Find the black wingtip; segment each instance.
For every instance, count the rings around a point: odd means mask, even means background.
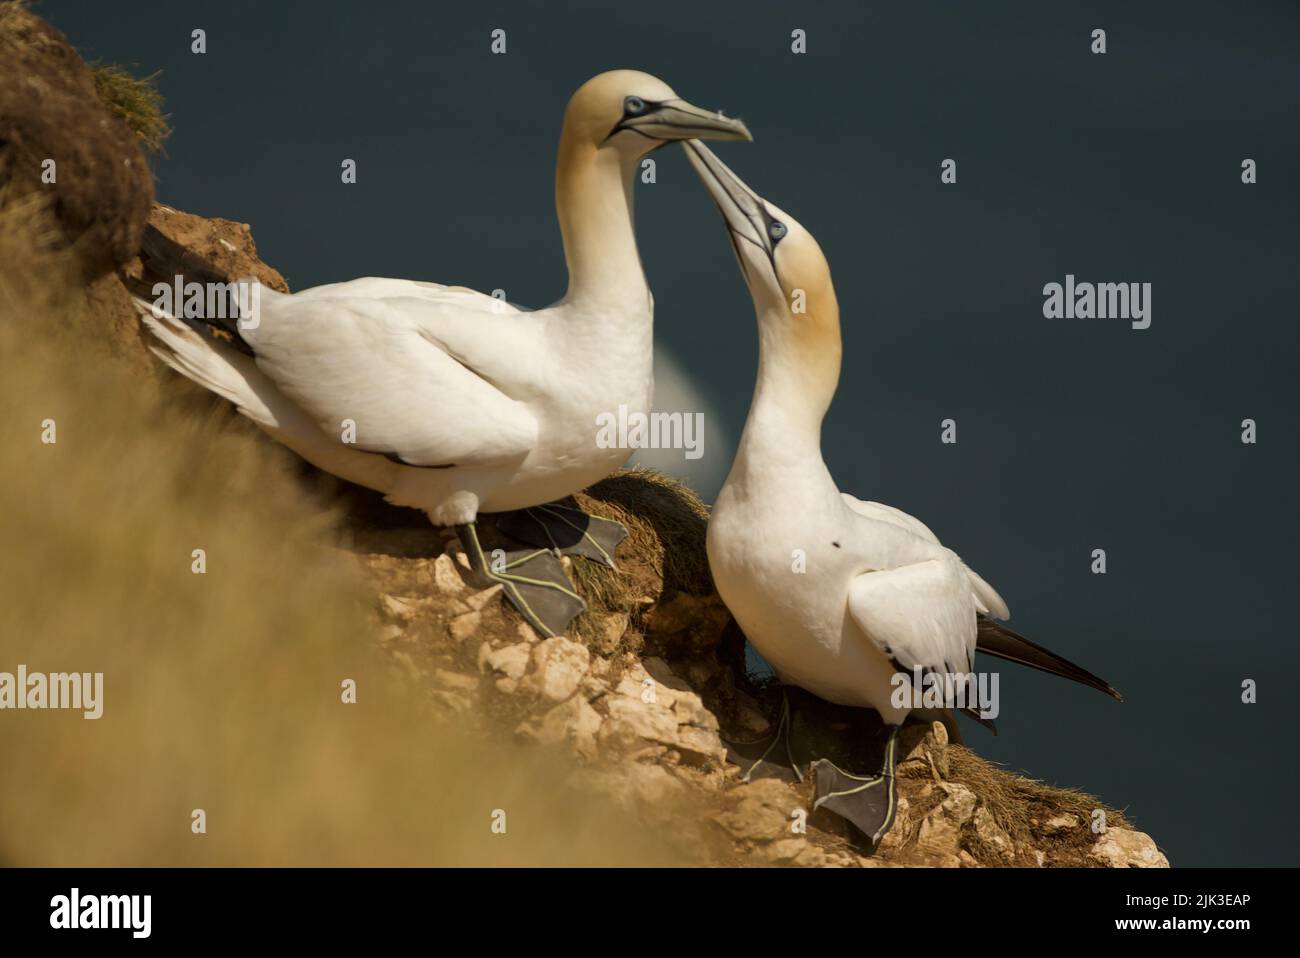
[[[986,729],[995,737],[999,734],[994,720],[983,717],[975,706],[970,706],[962,710],[966,715],[978,724]]]
[[[984,615],[979,615],[978,620],[977,651],[1063,677],[1097,690],[1120,702],[1124,701],[1123,697],[1110,683],[1059,655],[1043,647]]]
[[[142,271],[141,279],[124,280],[133,294],[145,299],[152,299],[153,280],[161,280],[170,285],[179,279],[184,283],[195,282],[209,288],[215,285],[229,286],[231,278],[211,262],[172,239],[152,224],[145,224],[139,253]],[[230,291],[215,315],[186,315],[180,304],[176,304],[176,318],[201,335],[236,349],[249,357],[255,356],[252,345],[245,340],[239,326],[240,308],[239,299]]]

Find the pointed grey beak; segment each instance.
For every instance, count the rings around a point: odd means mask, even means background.
[[[681,145],[721,213],[733,243],[747,242],[761,249],[775,270],[774,244],[769,235],[769,226],[773,221],[761,197],[755,193],[703,144],[693,140],[686,140]],[[737,253],[744,267],[744,258]]]
[[[678,98],[660,103],[649,103],[643,113],[627,116],[611,131],[611,135],[621,130],[631,130],[650,138],[667,141],[678,141],[696,138],[719,140],[737,140],[752,141],[753,137],[741,120],[724,116],[720,113],[703,110]]]

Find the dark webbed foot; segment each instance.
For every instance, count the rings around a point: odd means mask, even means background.
[[[881,726],[874,710],[833,705],[795,686],[781,687],[781,713],[772,735],[754,742],[727,741],[728,759],[742,769],[742,782],[770,776],[787,782],[803,781],[809,771],[814,777],[813,810],[824,809],[847,821],[866,838],[874,850],[894,822],[897,804],[895,770],[898,727],[889,727],[882,751],[879,745]],[[855,774],[845,768],[870,769],[878,766],[879,772],[869,775]]]
[[[728,760],[742,769],[741,781],[746,783],[754,779],[775,778],[789,782],[803,782],[803,775],[792,753],[790,735],[791,721],[789,699],[786,689],[782,688],[782,702],[780,715],[775,729],[770,736],[750,742],[725,741]]]
[[[586,603],[575,591],[559,558],[549,548],[493,549],[491,557],[483,550],[475,523],[456,527],[459,537],[469,559],[472,573],[482,585],[502,584],[505,598],[541,636],[548,638],[563,634],[570,622],[586,608]]]
[[[893,824],[897,806],[897,795],[895,777],[895,754],[898,730],[897,726],[890,729],[880,774],[872,776],[859,776],[846,772],[827,759],[820,759],[811,764],[815,779],[814,810],[824,808],[847,820],[868,838],[874,850]]]
[[[626,527],[615,521],[594,516],[574,508],[553,503],[496,516],[496,528],[508,537],[535,547],[550,550],[556,554],[578,555],[616,569],[614,558],[616,548],[628,534]]]

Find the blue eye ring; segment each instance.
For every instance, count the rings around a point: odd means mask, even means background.
[[[788,234],[788,229],[785,224],[776,220],[769,222],[768,230],[769,236],[774,242],[778,242]]]
[[[627,96],[624,101],[624,110],[626,115],[635,116],[644,112],[646,108],[646,102],[639,97],[635,96]]]

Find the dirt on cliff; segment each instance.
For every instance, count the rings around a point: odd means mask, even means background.
[[[142,142],[159,143],[166,125],[151,128],[152,140],[142,137],[123,116],[124,102],[148,86],[131,82],[127,73],[106,69],[98,73],[84,62],[60,32],[28,10],[25,3],[0,2],[0,180],[11,198],[32,194],[48,199],[50,222],[60,244],[73,250],[79,268],[87,279],[102,276],[135,256],[153,198],[153,182],[142,147]]]

